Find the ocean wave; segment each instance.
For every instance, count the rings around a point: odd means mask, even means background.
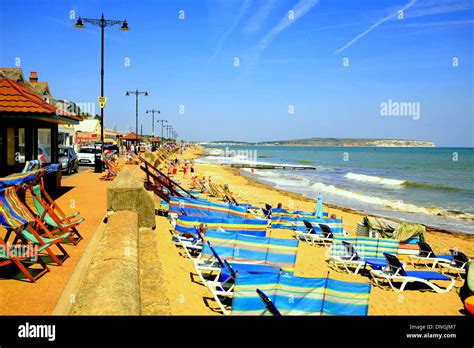
[[[430,184],[416,182],[412,181],[395,179],[381,177],[354,173],[350,172],[345,175],[346,179],[377,184],[388,186],[397,187],[403,188],[401,187],[409,188],[411,187],[416,188],[436,190],[453,191],[461,191],[462,189],[460,188]]]
[[[344,176],[348,179],[358,181],[367,182],[385,185],[392,186],[402,186],[407,181],[403,180],[393,179],[375,176],[360,174],[349,172]]]
[[[391,200],[378,197],[370,196],[340,188],[333,185],[328,185],[321,183],[312,183],[312,188],[318,191],[333,194],[365,203],[376,205],[395,210],[412,213],[420,213],[439,216],[455,218],[465,220],[474,220],[474,215],[466,212],[449,210],[433,207],[424,207],[417,205],[400,201]]]

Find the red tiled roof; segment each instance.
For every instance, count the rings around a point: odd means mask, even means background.
[[[81,120],[80,118],[65,111],[57,108],[54,106],[49,104],[39,97],[35,92],[28,88],[7,78],[0,78],[0,113],[25,113],[51,115],[61,116],[75,120]]]
[[[135,135],[137,134],[133,132],[128,134],[125,136],[121,138],[124,140],[141,140],[141,137],[137,135]]]
[[[152,142],[161,142],[161,138],[154,137],[156,138],[152,138],[151,141]]]

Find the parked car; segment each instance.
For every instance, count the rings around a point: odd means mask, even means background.
[[[95,163],[95,155],[96,153],[100,153],[100,149],[97,149],[97,150],[93,147],[82,147],[77,154],[78,158],[78,161],[79,165],[94,165]]]
[[[79,163],[78,160],[78,155],[77,155],[72,147],[60,146],[59,147],[59,152],[58,150],[59,160],[59,164],[61,165],[61,169],[62,171],[66,171],[69,176],[72,172],[78,172]]]

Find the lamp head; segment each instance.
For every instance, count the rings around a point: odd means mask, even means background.
[[[143,95],[148,96],[148,92],[144,92],[146,93]]]
[[[128,91],[127,91],[125,95],[128,96],[130,95]]]
[[[128,31],[130,30],[129,28],[126,20],[124,20],[124,23],[123,21],[121,28],[120,26],[120,30],[124,31]]]
[[[82,20],[81,17],[79,17],[75,25],[76,28],[81,29],[85,28],[85,25],[84,25]]]

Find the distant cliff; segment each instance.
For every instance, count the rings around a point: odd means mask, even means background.
[[[309,138],[307,139],[281,140],[277,141],[255,142],[243,142],[228,140],[210,142],[205,144],[212,145],[239,145],[243,146],[247,145],[282,146],[330,146],[353,147],[435,147],[435,143],[428,141],[395,139],[365,139],[343,138]]]

